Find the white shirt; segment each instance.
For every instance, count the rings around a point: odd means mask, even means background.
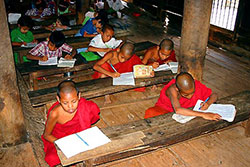
[[[101,34],[99,34],[93,38],[90,42],[89,46],[91,46],[97,48],[112,48],[114,49],[118,47],[122,42],[122,40],[116,40],[115,38],[111,38],[108,42],[104,43],[102,39]],[[104,56],[106,52],[96,52],[102,57]]]
[[[116,0],[115,2],[112,0],[106,0],[110,8],[111,8],[116,11],[122,10],[124,7],[121,1],[122,0]]]

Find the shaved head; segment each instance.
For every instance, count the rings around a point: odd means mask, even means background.
[[[60,99],[61,98],[61,94],[67,94],[71,93],[75,91],[77,92],[77,96],[79,92],[78,91],[77,87],[75,86],[75,82],[70,80],[66,80],[62,82],[58,85],[57,91],[57,95]]]
[[[170,39],[163,39],[160,44],[159,47],[160,45],[160,50],[172,50],[174,48],[174,44],[172,40]]]
[[[193,77],[189,73],[185,72],[182,72],[178,74],[176,78],[176,87],[180,90],[178,91],[186,92],[192,90],[196,89],[195,88],[195,85]]]
[[[134,51],[134,45],[131,43],[129,42],[127,42],[123,44],[120,50],[124,55],[133,55]]]

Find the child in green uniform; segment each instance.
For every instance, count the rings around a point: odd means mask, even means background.
[[[30,17],[28,16],[23,16],[19,18],[18,22],[18,26],[17,28],[12,30],[11,32],[11,36],[12,46],[16,46],[27,45],[27,43],[32,43],[30,42],[37,43],[37,40],[35,40],[33,35],[31,31],[28,30],[32,27],[32,21]],[[18,63],[18,54],[16,53],[14,53],[15,62]],[[23,58],[24,62],[30,61],[26,59],[26,57]]]

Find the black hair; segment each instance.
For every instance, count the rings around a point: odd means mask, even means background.
[[[172,50],[174,48],[174,44],[172,40],[170,39],[163,39],[160,44],[159,47],[160,45],[160,49],[168,50]]]
[[[49,38],[49,41],[54,44],[56,48],[58,48],[62,46],[65,42],[65,37],[63,33],[59,31],[56,31],[52,32]]]
[[[41,0],[41,3],[39,4],[38,5],[35,1],[35,7],[38,9],[43,8],[41,9],[45,9],[47,6],[46,2],[44,1],[46,0]]]
[[[60,0],[58,6],[59,10],[63,12],[69,7],[69,3],[63,0]]]
[[[61,98],[60,95],[61,90],[66,86],[64,85],[67,85],[76,90],[77,92],[77,97],[79,94],[79,90],[76,86],[76,83],[74,81],[70,80],[66,80],[62,81],[62,82],[58,84],[57,89],[57,95],[60,99]]]
[[[21,26],[26,26],[30,28],[34,26],[32,25],[34,25],[32,19],[28,16],[25,15],[21,16],[18,20],[17,24]]]
[[[60,15],[60,17],[59,15],[57,19],[62,23],[62,25],[70,26],[69,25],[69,20],[66,16]]]
[[[102,31],[104,34],[107,29],[114,31],[114,29],[111,25],[107,24],[105,24],[102,29]]]

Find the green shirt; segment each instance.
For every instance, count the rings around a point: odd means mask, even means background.
[[[33,41],[34,39],[34,37],[31,31],[29,31],[26,33],[25,34],[21,32],[19,27],[11,31],[11,41],[14,42],[26,42],[28,43]]]

